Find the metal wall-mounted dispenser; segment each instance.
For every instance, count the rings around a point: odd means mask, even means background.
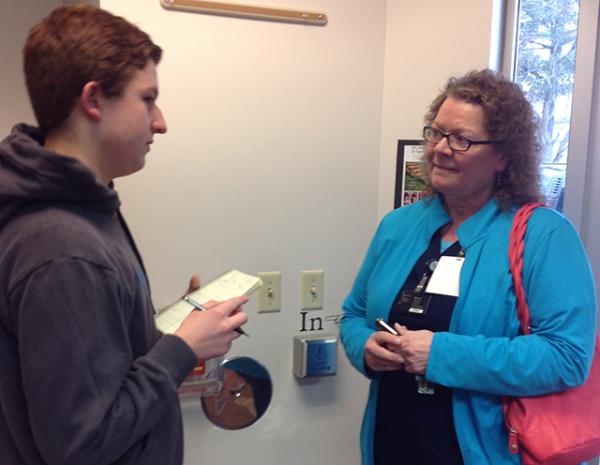
[[[294,375],[299,378],[332,375],[336,374],[337,360],[337,352],[338,338],[328,334],[319,334],[317,335],[301,335],[294,337],[293,354],[293,365]]]

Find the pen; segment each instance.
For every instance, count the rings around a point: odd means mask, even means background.
[[[374,322],[382,329],[390,333],[391,334],[398,336],[399,334],[395,329],[388,324],[383,320],[383,319],[379,318]]]
[[[208,308],[189,297],[184,295],[183,300],[185,301],[191,305],[195,307],[195,309],[196,309],[200,311],[208,311]],[[249,337],[249,334],[244,331],[243,329],[238,327],[239,328],[235,328],[235,331],[244,336]]]

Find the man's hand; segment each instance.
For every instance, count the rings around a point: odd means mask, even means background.
[[[200,278],[198,274],[194,274],[190,279],[188,289],[185,295],[189,294],[194,291],[200,288],[201,284],[201,282]]]
[[[197,358],[204,360],[223,355],[229,351],[232,341],[241,335],[234,330],[247,322],[248,318],[246,314],[241,311],[241,306],[249,300],[245,295],[220,302],[213,302],[201,303],[209,310],[205,311],[192,311],[179,327],[174,334],[183,339],[194,352]],[[186,295],[200,288],[200,275],[194,274],[190,280]]]

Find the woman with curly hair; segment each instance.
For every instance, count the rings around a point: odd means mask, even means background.
[[[534,210],[525,237],[523,278],[531,315],[533,336],[520,336],[508,256],[509,233],[516,210],[525,203],[540,200],[537,125],[533,110],[518,85],[487,69],[450,79],[428,109],[423,133],[429,195],[424,200],[390,212],[381,222],[345,304],[340,336],[352,365],[372,381],[361,433],[362,465],[417,464],[421,465],[458,464],[496,465],[521,464],[520,456],[510,454],[502,410],[502,396],[534,396],[559,391],[582,384],[588,375],[594,347],[596,304],[593,280],[587,256],[572,224],[558,212],[544,207]],[[377,319],[385,320],[397,334],[376,330]]]

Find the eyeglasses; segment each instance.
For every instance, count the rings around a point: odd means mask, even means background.
[[[429,126],[425,126],[423,129],[423,137],[425,141],[433,144],[437,144],[444,138],[446,138],[449,146],[452,150],[464,152],[469,149],[471,145],[480,145],[497,143],[499,141],[489,140],[471,140],[459,134],[450,133],[446,133],[436,128]]]

